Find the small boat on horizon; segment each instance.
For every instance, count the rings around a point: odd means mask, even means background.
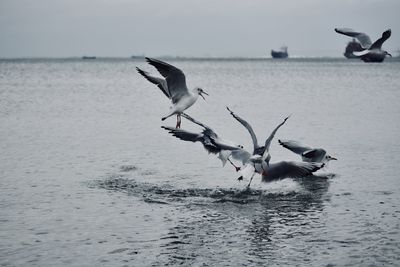
[[[283,46],[278,50],[271,50],[271,54],[272,58],[288,58],[287,46]]]
[[[83,60],[96,59],[96,57],[94,56],[83,56],[82,58]]]

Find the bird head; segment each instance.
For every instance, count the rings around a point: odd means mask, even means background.
[[[196,89],[198,94],[205,100],[205,96],[204,98],[203,93],[205,95],[209,95],[209,94],[205,92],[202,88],[197,87]]]
[[[384,54],[388,56],[392,57],[392,56],[389,52],[385,51],[384,50]]]
[[[338,159],[329,155],[326,155],[326,161],[330,162],[328,161],[332,160],[336,160]]]

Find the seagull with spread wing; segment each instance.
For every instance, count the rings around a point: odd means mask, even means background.
[[[357,57],[361,58],[365,62],[382,62],[385,58],[386,55],[392,57],[392,55],[386,51],[382,49],[382,45],[391,35],[391,30],[389,29],[382,33],[381,37],[372,44],[370,37],[366,34],[362,32],[358,32],[351,29],[345,28],[334,28],[337,33],[356,38],[360,43],[364,50],[358,52],[354,51],[353,54]]]
[[[137,67],[136,68],[139,73],[149,81],[154,84],[157,85],[164,94],[167,97],[172,100],[172,105],[168,114],[162,118],[163,121],[167,118],[176,114],[177,116],[177,121],[176,128],[180,128],[181,124],[181,116],[182,112],[192,106],[197,100],[200,95],[205,101],[203,94],[208,95],[202,88],[197,87],[192,90],[188,90],[186,83],[186,79],[184,73],[179,69],[167,63],[160,60],[155,59],[146,57],[146,61],[151,65],[154,66],[163,77],[163,78],[150,75],[150,74]]]
[[[243,165],[246,163],[251,156],[251,154],[243,148],[243,146],[234,143],[230,141],[221,139],[214,130],[213,130],[208,126],[198,121],[186,114],[182,112],[181,116],[202,127],[203,129],[200,133],[196,132],[191,132],[181,129],[163,126],[161,127],[174,136],[184,141],[198,142],[202,143],[204,147],[209,153],[218,154],[218,158],[222,161],[224,167],[228,160],[235,168],[237,172],[241,168],[237,166],[230,160],[230,156],[231,157],[236,160],[241,161]]]
[[[319,162],[326,163],[330,161],[331,160],[336,160],[338,159],[327,154],[326,150],[322,148],[313,148],[302,144],[296,141],[290,140],[278,140],[279,144],[291,151],[301,156],[303,162]]]
[[[255,134],[250,124],[242,118],[237,115],[227,107],[231,114],[231,115],[247,129],[252,139],[254,147],[253,156],[248,161],[245,166],[240,172],[242,176],[238,179],[251,178],[247,187],[249,187],[256,172],[262,174],[262,182],[267,182],[280,179],[289,178],[297,178],[309,176],[314,172],[318,170],[325,165],[322,163],[297,162],[285,161],[270,163],[271,157],[269,153],[271,142],[279,128],[286,122],[289,117],[286,117],[283,122],[278,125],[272,132],[263,146],[259,145]]]

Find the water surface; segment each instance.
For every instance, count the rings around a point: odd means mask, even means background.
[[[176,266],[255,266],[260,265],[351,266],[399,265],[400,246],[400,182],[396,167],[400,165],[400,63],[393,61],[376,64],[334,59],[258,60],[169,60],[186,73],[189,88],[200,86],[211,95],[204,102],[201,98],[187,113],[210,126],[224,138],[243,144],[249,150],[252,146],[248,133],[225,110],[226,105],[251,122],[261,142],[285,116],[292,114],[286,125],[280,129],[271,147],[272,161],[298,160],[297,156],[277,145],[277,139],[294,139],[309,145],[323,147],[339,160],[318,173],[322,178],[294,180],[290,179],[264,184],[256,176],[251,191],[244,191],[246,183],[236,181],[238,175],[230,165],[223,168],[215,155],[208,155],[201,145],[178,141],[161,129],[161,125],[175,126],[175,117],[163,122],[159,119],[168,112],[169,102],[159,90],[136,73],[136,65],[150,71],[155,70],[142,60],[110,59],[88,61],[39,59],[35,60],[0,60],[0,206],[0,266]],[[184,120],[181,127],[193,130],[199,129]]]

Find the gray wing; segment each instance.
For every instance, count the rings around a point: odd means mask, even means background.
[[[166,80],[168,86],[169,94],[171,97],[173,103],[177,103],[183,96],[189,94],[186,84],[185,74],[179,69],[165,62],[159,60],[146,57],[147,62],[151,65],[155,67]]]
[[[167,83],[165,79],[149,75],[146,71],[141,70],[140,68],[136,67],[136,69],[140,75],[141,74],[144,77],[149,81],[154,84],[158,86],[165,95],[169,98],[171,98],[171,96],[169,94]]]
[[[382,33],[382,37],[380,38],[371,45],[370,49],[372,49],[376,48],[381,49],[382,45],[391,35],[391,30],[389,29],[387,30],[386,31]]]
[[[361,32],[357,32],[351,29],[347,28],[335,28],[335,31],[338,33],[348,36],[356,38],[360,43],[363,48],[366,49],[370,48],[370,47],[372,43],[369,36],[366,34]]]
[[[166,130],[171,134],[176,137],[184,141],[189,141],[194,142],[201,141],[202,139],[202,134],[200,133],[195,133],[180,129],[170,127],[162,126],[160,127]]]
[[[310,176],[314,172],[322,168],[324,165],[323,163],[307,162],[297,162],[281,161],[283,162],[271,163],[262,176],[263,181],[269,181],[278,179],[289,178],[298,178]]]
[[[296,141],[290,140],[278,140],[279,144],[283,146],[284,148],[288,149],[293,152],[300,155],[307,151],[312,150],[312,148],[308,146],[303,145],[300,143]]]
[[[221,148],[213,142],[212,138],[211,138],[203,133],[195,133],[187,131],[180,129],[169,127],[163,126],[160,128],[162,128],[166,130],[175,137],[184,141],[186,141],[197,142],[197,141],[201,142],[206,150],[210,153],[211,153],[215,154],[220,152]]]
[[[253,142],[254,150],[254,151],[259,147],[258,143],[257,138],[250,124],[246,121],[237,115],[227,107],[227,109],[233,117],[247,129],[251,136]]]
[[[202,142],[205,148],[211,153],[217,153],[223,150],[228,150],[232,151],[242,149],[237,146],[232,145],[232,144],[221,139],[211,128],[204,124],[196,120],[185,113],[183,113],[180,115],[196,124],[197,124],[205,129],[200,133],[192,133],[184,130],[168,127],[161,126],[162,128],[167,130],[174,136],[182,140],[195,142],[198,141]]]
[[[290,116],[289,116],[285,118],[283,122],[278,125],[272,132],[268,138],[266,139],[265,144],[265,150],[268,150],[269,152],[270,145],[276,133],[280,127],[284,125],[287,120]]]
[[[326,152],[324,149],[320,148],[316,148],[314,149],[308,150],[301,154],[307,161],[317,162],[321,162],[324,158],[326,154]]]

